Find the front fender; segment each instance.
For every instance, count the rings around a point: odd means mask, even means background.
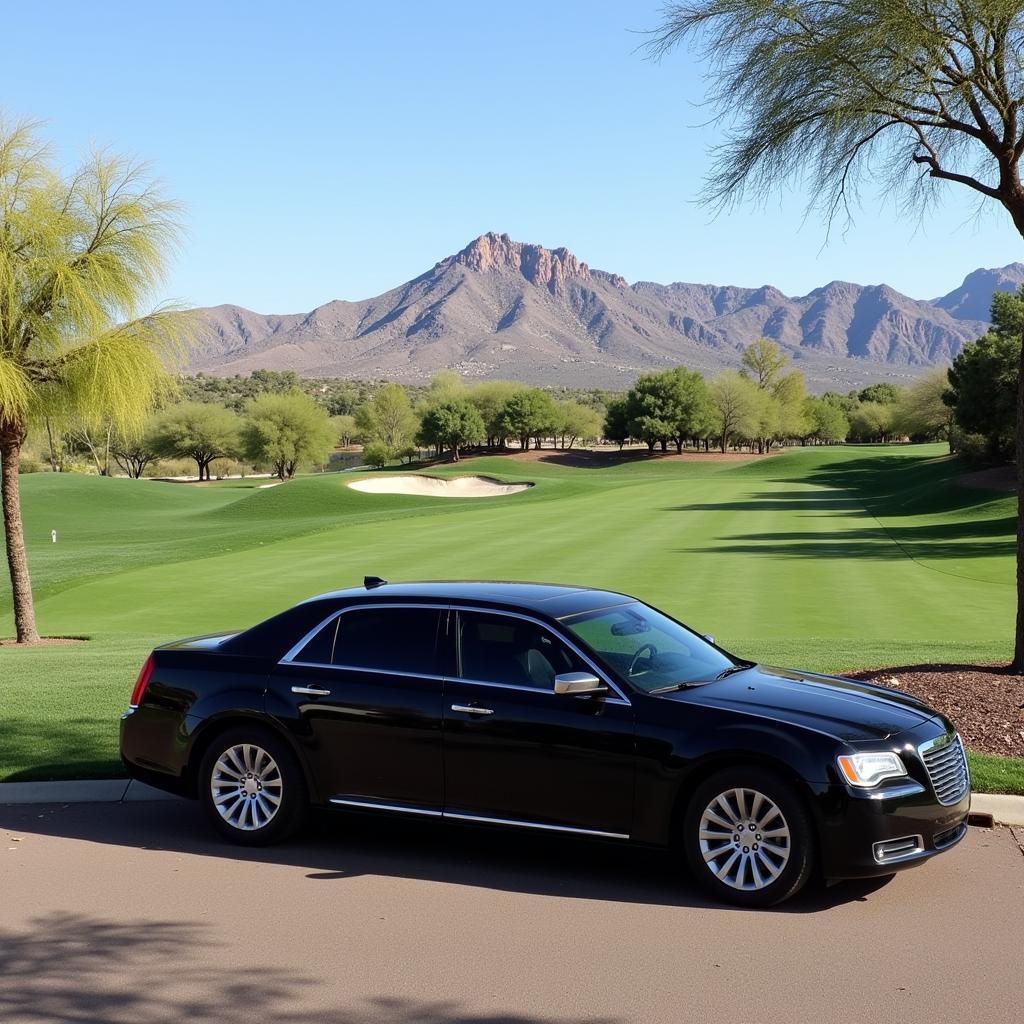
[[[704,723],[705,727],[662,731],[660,736],[641,738],[638,743],[637,794],[633,836],[639,841],[665,845],[671,842],[674,823],[687,804],[694,789],[713,772],[743,764],[754,764],[772,770],[790,782],[805,801],[816,822],[821,820],[821,803],[829,792],[827,748],[834,742],[829,738],[785,724],[752,718],[736,722],[734,713],[722,714],[720,720]]]

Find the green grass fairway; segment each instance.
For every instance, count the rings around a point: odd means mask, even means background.
[[[939,447],[802,449],[752,462],[640,460],[605,468],[573,468],[557,462],[493,456],[436,471],[535,480],[532,490],[505,497],[468,500],[364,494],[347,488],[353,474],[309,477],[268,489],[253,481],[199,486],[49,474],[23,476],[24,507],[41,629],[47,634],[90,635],[93,641],[77,647],[0,650],[0,697],[4,704],[0,749],[0,778],[109,774],[116,771],[116,724],[138,666],[152,644],[194,633],[243,627],[311,594],[358,583],[366,572],[394,579],[479,577],[560,581],[619,589],[647,599],[748,657],[822,670],[934,661],[998,661],[1009,657],[1014,605],[1013,564],[1014,497],[960,487],[957,466]],[[0,636],[13,631],[5,588],[0,599]]]

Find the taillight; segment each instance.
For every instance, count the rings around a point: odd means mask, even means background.
[[[151,653],[141,669],[133,689],[130,701],[130,706],[134,708],[140,705],[153,672],[154,666],[154,658]]]

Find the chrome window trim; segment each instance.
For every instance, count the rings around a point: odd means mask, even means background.
[[[565,698],[545,689],[452,676],[411,672],[381,668],[305,662],[295,660],[306,644],[333,621],[350,612],[361,610],[376,610],[384,608],[427,609],[442,611],[462,611],[505,616],[530,622],[546,630],[561,641],[583,660],[616,696],[605,698],[604,703],[620,706],[632,706],[623,692],[595,662],[574,643],[542,619],[524,613],[467,604],[380,601],[376,602],[363,602],[336,610],[308,632],[282,656],[277,664],[344,671],[370,671],[403,677],[445,682],[449,681],[514,690],[520,692],[548,694]]]
[[[629,834],[514,819],[508,819],[475,815],[458,812],[387,803],[355,798],[334,797],[329,800],[331,804],[359,809],[376,810],[410,814],[420,816],[541,830],[597,837],[628,840]]]
[[[350,612],[361,610],[378,610],[384,608],[409,608],[430,609],[443,611],[448,609],[449,605],[444,603],[398,602],[367,602],[344,607],[333,612],[307,633],[283,655],[277,664],[296,664],[308,667],[327,668],[338,668],[361,671],[388,671],[392,674],[410,675],[420,678],[442,678],[427,674],[394,672],[390,670],[376,669],[366,666],[360,667],[318,663],[298,662],[294,660],[306,644],[333,621]]]
[[[470,678],[458,676],[460,677],[445,677],[446,682],[464,683],[469,685],[502,689],[535,694],[543,694],[565,698],[566,695],[555,694],[553,690],[547,690],[537,687],[525,686],[517,684],[508,684]],[[616,696],[605,698],[603,703],[618,706],[631,706],[629,701]],[[583,693],[581,696],[592,696]]]
[[[349,672],[372,672],[387,675],[419,679],[438,682],[445,682],[446,676],[434,675],[397,670],[393,669],[375,668],[364,666],[334,665],[295,661],[291,661],[286,664],[302,667],[313,668],[320,670],[325,670]]]

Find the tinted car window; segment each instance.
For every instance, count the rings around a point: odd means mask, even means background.
[[[714,680],[719,673],[735,665],[734,661],[683,626],[659,612],[639,603],[584,614],[567,621],[566,625],[579,639],[632,685],[647,692],[675,684]]]
[[[339,616],[333,661],[335,665],[434,675],[437,671],[436,651],[439,614],[438,609],[378,608],[347,612]]]
[[[528,621],[507,616],[478,613],[459,613],[460,675],[465,679],[553,690],[554,677],[561,673],[590,671],[589,667],[546,629]]]
[[[332,664],[335,639],[338,627],[338,618],[334,618],[331,622],[324,626],[301,650],[293,660],[309,664],[328,665]]]

